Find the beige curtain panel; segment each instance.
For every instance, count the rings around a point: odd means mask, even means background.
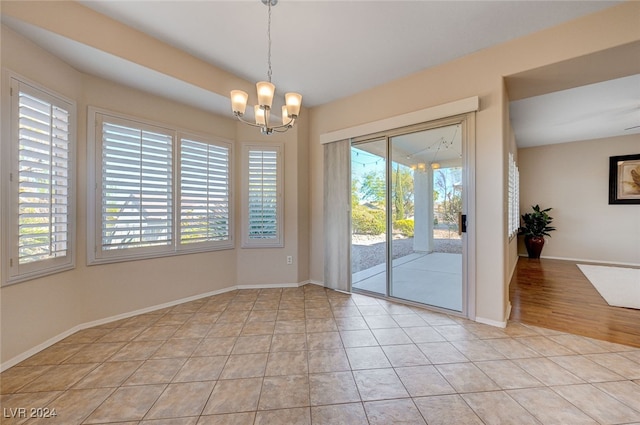
[[[324,233],[325,237],[324,256],[324,285],[328,288],[350,292],[350,216],[351,212],[350,203],[350,144],[348,140],[324,144]]]

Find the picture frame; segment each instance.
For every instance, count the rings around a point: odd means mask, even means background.
[[[630,154],[632,155],[612,156],[609,159],[609,204],[640,204],[640,154]]]

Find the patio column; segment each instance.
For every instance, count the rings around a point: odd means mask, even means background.
[[[433,222],[434,218],[433,213],[433,172],[430,166],[425,170],[416,170],[414,173],[414,230],[413,249],[417,252],[429,252],[433,251]]]

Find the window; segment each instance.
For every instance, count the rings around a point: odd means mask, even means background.
[[[189,246],[196,244],[205,244],[232,247],[232,222],[230,212],[231,206],[230,193],[230,162],[231,148],[230,144],[212,143],[190,137],[181,137],[180,164],[181,173],[180,186],[181,195],[180,218],[180,245]]]
[[[94,179],[95,197],[90,203],[94,209],[94,222],[89,224],[93,238],[89,253],[90,263],[97,263],[145,258],[233,247],[231,222],[230,181],[231,148],[229,143],[213,141],[203,137],[186,136],[174,129],[108,112],[90,108],[89,120],[95,123],[95,140],[90,145],[90,154],[95,164],[95,175],[90,171],[90,179]]]
[[[282,145],[243,145],[243,169],[245,177],[244,190],[243,225],[243,247],[248,248],[271,247],[283,247],[282,224]]]
[[[74,192],[75,126],[75,103],[15,76],[9,76],[8,80],[10,85],[9,91],[11,104],[7,128],[11,134],[6,138],[11,141],[3,146],[3,158],[10,171],[5,192],[7,210],[2,211],[6,218],[4,235],[8,238],[9,254],[4,260],[6,283],[14,283],[73,268],[75,260],[74,249],[74,224],[75,196]]]
[[[123,251],[140,248],[139,252],[154,252],[172,249],[172,203],[173,199],[172,186],[173,134],[169,130],[98,114],[100,133],[100,177],[97,192],[100,196],[100,250],[103,255],[119,257],[129,255]]]
[[[519,228],[520,221],[519,206],[519,171],[514,159],[513,153],[509,153],[509,170],[508,193],[508,234],[510,238],[516,235]]]

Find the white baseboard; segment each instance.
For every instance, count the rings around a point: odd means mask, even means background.
[[[308,284],[314,284],[322,286],[325,284],[309,280],[308,280],[297,283],[268,284],[244,285],[238,285],[232,289],[242,290],[243,289],[262,289],[283,288],[295,288],[304,286]]]
[[[496,327],[505,328],[506,328],[510,315],[512,307],[510,301],[507,306],[505,314],[504,319],[503,321],[497,321],[490,319],[480,317],[476,316],[475,321],[479,323],[485,324]]]
[[[479,323],[488,325],[501,328],[506,328],[507,323],[505,322],[507,321],[497,321],[490,319],[484,318],[477,316],[476,317],[475,321]]]
[[[352,295],[352,293],[347,291],[345,291],[338,289],[331,289],[334,291],[344,294],[348,295]]]
[[[505,327],[508,322],[510,317],[510,316],[512,308],[512,305],[510,301],[509,301],[507,306],[507,310],[506,312],[504,322],[505,320]]]
[[[612,265],[629,266],[636,267],[640,267],[640,263],[634,263],[611,261],[606,261],[589,259],[575,258],[562,257],[552,256],[541,256],[542,259],[548,259],[568,261],[577,262],[590,263]],[[528,256],[525,254],[521,254],[518,256],[526,258]]]
[[[510,273],[507,284],[509,287],[511,280],[512,280],[514,275],[517,268],[517,264],[520,256],[518,256],[510,272]]]
[[[0,372],[3,372],[21,362],[43,350],[66,338],[71,335],[80,330],[87,328],[92,326],[78,325],[60,334],[55,336],[36,346],[1,364],[0,365]]]
[[[302,285],[301,284],[295,283],[284,283],[282,284],[263,284],[241,285],[236,285],[233,289],[243,290],[250,289],[265,289],[288,288],[296,288]]]
[[[165,303],[144,308],[92,321],[77,325],[16,356],[0,365],[0,372],[4,371],[62,340],[81,330],[105,324],[143,314],[155,311],[204,298],[236,290],[251,289],[288,288],[303,286],[308,283],[318,284],[310,281],[305,282],[285,284],[245,285],[237,285],[184,298]]]

